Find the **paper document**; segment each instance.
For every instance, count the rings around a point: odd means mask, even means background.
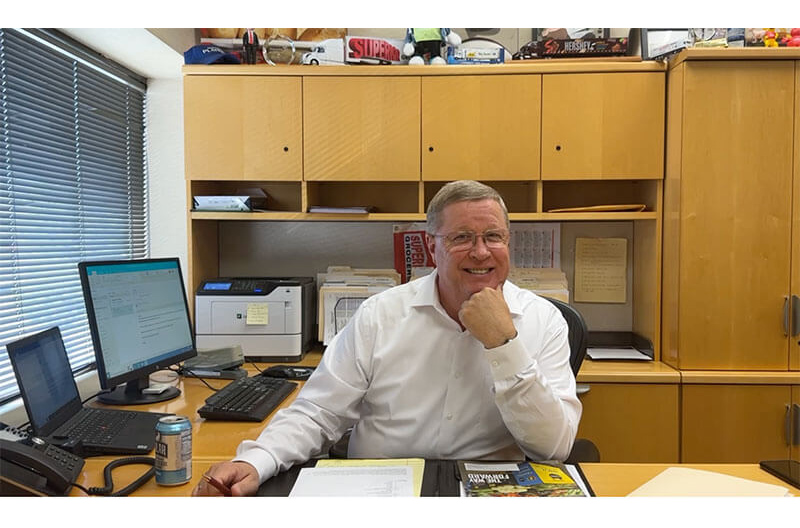
[[[713,472],[682,467],[670,467],[632,492],[627,496],[649,497],[728,496],[742,496],[781,497],[790,495],[788,488]]]
[[[509,249],[512,266],[520,268],[560,268],[560,223],[514,223],[511,228],[511,235]]]
[[[315,467],[347,467],[360,466],[365,467],[408,466],[412,468],[414,496],[421,496],[422,485],[425,463],[424,459],[420,458],[410,458],[408,459],[324,459],[318,460]]]
[[[354,466],[343,466],[341,467],[318,467],[301,469],[297,479],[289,495],[291,497],[321,497],[325,496],[380,497],[413,497],[413,469],[409,466],[378,466],[374,467]]]
[[[627,238],[584,238],[576,238],[575,257],[574,301],[579,302],[616,303],[626,303],[626,274],[627,252]]]
[[[247,303],[246,325],[269,325],[269,318],[268,303]]]
[[[653,358],[630,346],[622,347],[588,347],[586,352],[588,357],[593,360],[631,360],[652,361]]]

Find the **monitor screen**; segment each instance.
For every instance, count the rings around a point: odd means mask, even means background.
[[[95,353],[101,388],[113,389],[122,383],[127,384],[97,398],[105,403],[120,404],[150,403],[176,397],[180,392],[172,386],[164,392],[157,393],[149,388],[149,374],[197,355],[180,266],[177,258],[83,262],[78,265]]]

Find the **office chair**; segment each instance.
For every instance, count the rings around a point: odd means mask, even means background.
[[[568,338],[570,349],[570,367],[576,377],[586,354],[588,339],[588,329],[584,320],[579,311],[569,304],[559,300],[546,297],[543,297],[556,306],[562,314],[568,325]],[[591,440],[580,438],[576,438],[571,451],[565,463],[572,464],[579,462],[600,462],[599,450]],[[332,458],[347,458],[347,449],[350,433],[349,429],[342,438],[331,447],[328,455]],[[578,394],[588,391],[588,387],[578,386]]]
[[[577,309],[565,302],[547,297],[543,297],[558,308],[568,325],[568,338],[570,349],[570,366],[576,378],[586,354],[588,339],[588,328],[581,314]],[[579,462],[600,462],[599,450],[591,440],[580,438],[576,438],[569,456],[565,462],[571,464]],[[577,390],[578,395],[589,391],[588,386],[578,385]]]

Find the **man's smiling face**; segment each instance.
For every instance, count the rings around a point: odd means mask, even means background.
[[[435,236],[428,235],[427,242],[437,267],[439,296],[446,311],[452,317],[456,317],[462,303],[484,287],[495,288],[504,282],[508,275],[510,259],[508,245],[504,244],[499,247],[488,247],[482,237],[476,237],[475,244],[466,249],[448,248],[444,235],[453,235],[459,233],[471,233],[482,234],[495,231],[507,232],[507,227],[501,206],[492,199],[456,202],[442,209],[442,223]]]

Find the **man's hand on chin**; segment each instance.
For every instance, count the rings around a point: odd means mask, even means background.
[[[502,283],[494,289],[487,287],[475,293],[466,301],[462,304],[458,314],[460,322],[473,336],[484,344],[485,348],[490,349],[504,344],[515,337],[517,332],[513,324],[510,312],[503,296]]]

